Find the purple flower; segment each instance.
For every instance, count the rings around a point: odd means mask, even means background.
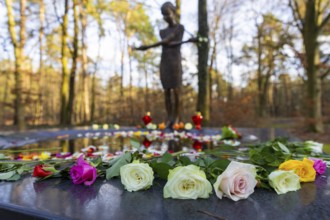
[[[314,161],[314,163],[313,167],[315,170],[318,176],[319,175],[324,174],[327,166],[326,161],[325,163],[322,159],[310,158],[310,159]]]
[[[74,184],[81,184],[83,183],[88,186],[94,183],[95,179],[96,181],[97,173],[96,168],[92,166],[83,159],[83,155],[82,155],[78,158],[77,163],[77,164],[71,167],[70,171],[70,175]]]

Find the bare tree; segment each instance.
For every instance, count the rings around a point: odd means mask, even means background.
[[[6,0],[6,4],[8,16],[8,28],[10,35],[12,44],[14,48],[15,64],[15,96],[16,94],[15,103],[14,124],[16,124],[19,130],[24,130],[26,126],[25,115],[22,92],[23,86],[23,70],[22,66],[24,61],[24,53],[26,25],[26,16],[25,12],[26,8],[26,0],[20,0],[20,12],[19,35],[19,40],[17,39],[17,35],[15,30],[16,24],[14,17],[12,6],[12,0]]]
[[[197,111],[201,112],[204,118],[204,124],[207,126],[210,118],[210,93],[209,86],[210,81],[209,79],[210,75],[208,69],[208,59],[209,47],[208,36],[209,32],[207,14],[207,0],[198,0],[198,37],[202,40],[198,44],[198,94]]]
[[[61,95],[61,104],[60,121],[60,125],[64,125],[68,124],[68,111],[67,111],[69,107],[69,76],[68,61],[67,56],[68,52],[67,41],[68,35],[67,31],[68,25],[68,18],[69,4],[69,0],[65,0],[64,3],[65,3],[64,8],[64,13],[62,17],[62,21],[61,25],[62,29],[61,42],[61,54],[62,74]]]
[[[66,124],[72,125],[72,122],[73,108],[75,96],[75,83],[77,67],[78,51],[78,44],[79,26],[78,22],[79,18],[79,13],[78,8],[79,4],[78,0],[73,0],[73,9],[74,29],[73,42],[72,63],[69,82],[69,97],[67,113],[67,120]]]
[[[330,20],[330,11],[329,13],[330,4],[328,0],[307,0],[303,1],[297,0],[289,0],[289,6],[293,14],[296,26],[300,32],[303,39],[303,43],[305,52],[304,60],[303,64],[306,72],[307,80],[307,105],[310,129],[316,132],[322,133],[324,129],[322,117],[322,107],[321,103],[322,97],[322,90],[321,86],[322,76],[319,72],[320,60],[320,55],[318,39],[323,29]]]

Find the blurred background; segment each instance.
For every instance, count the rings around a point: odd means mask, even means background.
[[[132,50],[132,47],[159,41],[159,31],[167,26],[163,20],[160,8],[165,1],[155,0],[32,0],[0,0],[0,85],[0,124],[2,130],[51,127],[88,125],[96,123],[115,123],[127,126],[134,126],[141,123],[141,117],[149,110],[156,124],[163,122],[166,115],[162,88],[159,77],[159,68],[161,48],[155,48],[144,52]],[[170,2],[177,6],[178,21],[185,26],[184,40],[197,36],[201,42],[182,45],[183,83],[181,101],[182,109],[181,120],[188,123],[196,111],[201,111],[204,117],[204,126],[217,127],[229,124],[239,127],[283,127],[302,137],[306,132],[329,133],[330,111],[330,0],[178,0]],[[316,137],[326,139],[325,135]]]

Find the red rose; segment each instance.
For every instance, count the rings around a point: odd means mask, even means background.
[[[145,137],[144,142],[143,140],[143,145],[147,148],[149,148],[152,142]]]
[[[197,151],[198,151],[202,149],[202,144],[203,146],[202,142],[201,142],[197,140],[195,140],[193,144],[193,148]]]
[[[152,120],[152,118],[150,116],[150,112],[148,112],[142,119],[145,125],[148,125]]]
[[[202,129],[201,128],[201,125],[203,118],[200,112],[199,111],[196,115],[192,116],[193,123],[195,124],[195,128],[198,130]]]
[[[53,174],[54,173],[50,171],[46,171],[43,169],[43,165],[39,165],[35,166],[33,173],[33,176],[36,177],[43,178]]]

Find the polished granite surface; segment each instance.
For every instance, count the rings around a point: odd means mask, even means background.
[[[316,181],[312,183],[303,183],[300,191],[279,195],[272,191],[257,189],[248,199],[234,202],[226,198],[220,200],[213,194],[209,199],[183,200],[163,199],[162,192],[165,182],[157,180],[149,190],[131,193],[126,191],[118,178],[107,181],[99,179],[91,186],[75,185],[68,179],[52,179],[39,182],[29,176],[17,182],[0,182],[0,219],[94,219],[98,220],[107,219],[122,219],[127,220],[132,219],[136,220],[163,219],[233,219],[330,219],[330,180],[328,171],[326,175],[317,177]],[[246,137],[252,134],[258,137],[262,141],[268,140],[278,136],[291,136],[281,129],[238,129]],[[207,133],[216,132],[216,130],[203,130]],[[54,136],[59,135],[55,132]]]
[[[183,200],[163,199],[162,190],[165,182],[156,181],[151,189],[146,191],[132,192],[126,192],[119,179],[107,181],[97,180],[92,186],[88,187],[81,185],[73,185],[70,180],[52,179],[37,183],[32,176],[13,183],[5,182],[0,182],[0,217],[7,216],[15,216],[10,219],[36,219],[40,218],[55,219],[144,219],[265,219],[330,219],[330,182],[328,177],[329,171],[326,176],[319,176],[314,183],[302,183],[302,189],[296,192],[292,192],[282,195],[278,195],[273,191],[257,189],[248,199],[234,202],[226,198],[220,200],[213,194],[209,199]],[[15,210],[8,214],[5,210]]]

